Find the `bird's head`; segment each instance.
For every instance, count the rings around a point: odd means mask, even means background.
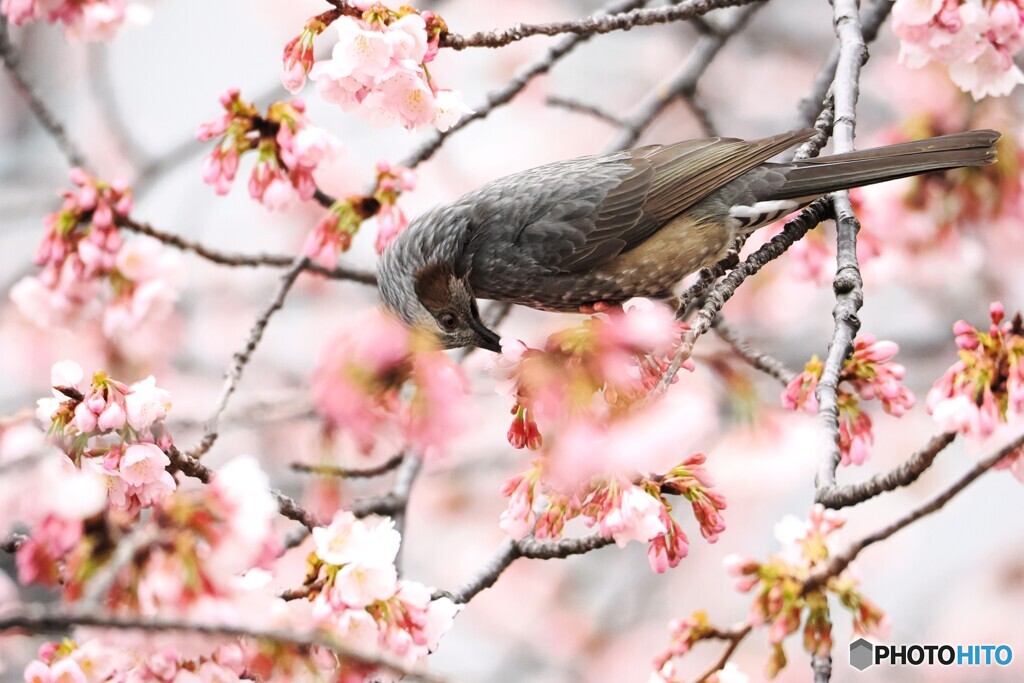
[[[395,238],[383,254],[378,265],[378,282],[380,294],[385,307],[410,327],[432,333],[446,349],[474,346],[500,353],[499,336],[483,324],[469,280],[469,272],[460,272],[456,266],[459,246],[466,242],[459,234],[459,224],[441,211],[436,210],[421,217]]]

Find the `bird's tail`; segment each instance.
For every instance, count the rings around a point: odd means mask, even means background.
[[[976,130],[917,141],[794,162],[785,173],[785,182],[772,193],[771,199],[776,200],[816,197],[827,193],[930,172],[969,166],[979,166],[993,163],[996,159],[995,146],[1001,134],[993,130]]]

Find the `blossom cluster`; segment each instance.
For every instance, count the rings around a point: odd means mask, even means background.
[[[1011,319],[1007,319],[1002,303],[993,302],[990,307],[990,324],[987,330],[980,330],[963,320],[957,321],[953,327],[960,358],[933,385],[926,398],[926,407],[942,430],[949,432],[957,432],[982,440],[993,435],[1001,423],[1016,422],[1024,415],[1024,323],[1019,313]],[[1018,451],[1000,465],[1010,469],[1019,480],[1024,481],[1023,453]]]
[[[383,313],[374,311],[367,314],[350,330],[340,335],[327,346],[312,379],[312,391],[316,407],[326,420],[329,431],[339,430],[350,436],[361,451],[368,454],[380,442],[393,448],[412,447],[421,452],[442,452],[452,440],[464,430],[469,421],[468,383],[460,367],[454,363],[428,338]],[[389,438],[400,441],[386,444]]]
[[[167,469],[171,462],[165,452],[172,446],[172,440],[163,422],[170,405],[170,393],[156,385],[152,376],[129,386],[98,370],[86,384],[82,368],[71,360],[54,364],[51,375],[52,396],[38,400],[37,415],[47,427],[54,441],[74,464],[102,476],[106,483],[110,503],[113,507],[133,514],[143,507],[149,507],[175,489],[175,481]]]
[[[532,469],[505,482],[500,492],[510,498],[508,507],[501,517],[500,526],[513,537],[521,538],[531,531],[536,538],[560,538],[568,521],[579,518],[588,526],[596,527],[602,536],[613,539],[620,548],[632,541],[648,543],[648,561],[655,572],[662,573],[677,566],[689,551],[689,540],[683,529],[670,514],[672,507],[666,496],[678,494],[690,502],[702,534],[708,542],[714,543],[726,527],[720,512],[726,508],[726,498],[711,489],[713,481],[704,467],[706,456],[698,453],[689,457],[662,476],[637,476],[633,481],[620,475],[594,476],[570,486],[546,469],[548,462],[545,458],[535,459]],[[543,497],[546,501],[539,516],[533,507]]]
[[[250,175],[248,186],[250,196],[271,210],[280,210],[288,207],[296,197],[304,201],[312,199],[317,189],[312,175],[319,164],[337,149],[338,142],[323,129],[313,124],[305,114],[305,104],[301,99],[271,104],[265,116],[261,116],[253,104],[243,101],[237,89],[230,89],[219,98],[225,112],[216,118],[199,126],[196,134],[199,140],[205,141],[217,138],[217,144],[203,162],[202,177],[220,195],[228,193],[238,172],[240,157],[251,151],[256,151],[257,161]]]
[[[21,583],[61,584],[63,600],[70,603],[95,594],[107,610],[120,614],[204,619],[216,614],[218,620],[241,614],[240,605],[251,604],[260,597],[249,577],[280,555],[280,546],[273,532],[278,509],[266,476],[252,457],[239,457],[224,465],[206,487],[170,494],[153,503],[152,514],[139,518],[128,517],[114,507],[92,504],[46,516],[16,552]],[[230,681],[250,679],[243,675],[260,655],[258,645],[218,638],[158,636],[136,639],[94,630],[87,641],[45,644],[25,670],[25,681],[117,681],[126,680],[155,681]],[[96,484],[101,477],[92,472],[73,472],[57,493],[89,494],[83,483]],[[75,490],[68,489],[68,481],[77,481]],[[119,545],[131,549],[126,555]],[[259,614],[268,619],[269,610]]]
[[[1000,96],[1009,94],[1017,84],[1024,82],[1024,75],[1013,59],[1024,47],[1024,3],[1019,0],[897,0],[893,9],[894,31],[901,41],[900,60],[910,68],[919,68],[932,61],[945,64],[954,83],[977,100],[990,95]]]
[[[127,680],[155,683],[230,683],[247,680],[241,648],[236,645],[222,646],[208,656],[184,657],[172,648],[164,648],[156,652],[144,652],[126,651],[125,646],[110,639],[94,638],[81,643],[71,640],[44,643],[39,649],[38,658],[29,662],[24,671],[24,683],[103,683]]]
[[[665,305],[644,299],[634,299],[619,307],[608,307],[579,325],[552,334],[541,349],[530,348],[520,341],[502,340],[502,352],[494,371],[500,390],[511,397],[513,420],[507,438],[514,447],[537,450],[544,440],[537,423],[538,418],[550,429],[585,417],[601,423],[629,411],[633,404],[650,393],[661,379],[679,342],[685,324],[675,320],[673,312]],[[693,363],[688,360],[684,367],[692,371]]]
[[[118,28],[124,23],[126,16],[126,0],[3,0],[0,4],[0,13],[4,14],[13,25],[21,25],[35,21],[45,21],[51,23],[61,22],[68,37],[84,41],[107,41],[112,39]]]
[[[399,580],[394,564],[402,538],[390,518],[372,517],[360,520],[348,511],[342,510],[337,513],[329,526],[315,528],[312,533],[316,548],[307,561],[306,584],[309,588],[313,607],[312,613],[320,628],[331,632],[356,649],[369,652],[386,651],[409,665],[417,665],[435,648],[440,637],[449,629],[459,608],[448,598],[431,599],[430,591],[421,584],[408,580]]]
[[[355,3],[364,10],[361,16],[332,16],[338,37],[330,59],[313,62],[312,41],[323,29],[325,14],[310,20],[301,34],[286,45],[284,57],[284,83],[294,93],[303,86],[307,74],[314,81],[321,98],[348,111],[355,110],[381,127],[397,123],[409,129],[432,125],[443,131],[447,130],[469,111],[459,92],[438,88],[426,67],[436,56],[441,35],[447,30],[443,20],[431,12],[419,12],[405,5],[396,11],[378,3]]]
[[[853,353],[845,362],[839,376],[837,399],[839,410],[839,446],[843,465],[861,465],[867,460],[873,440],[872,421],[861,405],[861,401],[876,399],[880,401],[885,412],[896,417],[902,417],[916,402],[913,393],[901,384],[905,374],[904,366],[891,361],[898,351],[898,345],[890,341],[878,341],[871,335],[862,335],[855,340]],[[806,365],[804,370],[788,384],[781,397],[783,406],[790,410],[803,410],[813,413],[818,409],[816,390],[824,369],[823,363],[815,355]]]
[[[688,426],[670,401],[647,398],[666,371],[683,329],[667,306],[644,300],[632,300],[623,307],[608,307],[581,325],[552,334],[542,349],[532,349],[517,341],[502,340],[503,353],[495,368],[502,390],[513,401],[513,421],[507,437],[512,446],[540,451],[530,470],[506,481],[501,492],[510,500],[499,525],[517,539],[532,531],[537,538],[559,538],[567,522],[578,518],[621,546],[633,540],[649,544],[648,558],[654,571],[662,572],[677,565],[688,552],[688,537],[671,515],[667,495],[681,495],[691,503],[704,537],[712,543],[725,528],[720,512],[727,505],[723,496],[711,490],[712,480],[704,468],[705,456],[698,453],[679,461]]]
[[[376,214],[378,229],[375,245],[379,255],[394,237],[408,226],[408,220],[401,208],[397,206],[397,200],[403,192],[413,190],[415,186],[415,173],[410,169],[381,161],[377,163],[376,183],[372,195],[339,200],[332,205],[310,233],[304,245],[304,253],[324,267],[334,267],[340,254],[351,246],[352,239],[364,220]]]
[[[676,659],[685,656],[697,642],[721,637],[721,632],[710,624],[706,612],[699,610],[686,619],[674,619],[669,623],[670,645],[653,659],[653,673],[650,683],[684,683],[685,679],[680,673]],[[734,663],[730,662],[706,680],[712,683],[748,683],[749,679]]]
[[[141,327],[147,322],[165,319],[172,312],[180,287],[180,262],[156,241],[145,238],[123,241],[116,222],[127,217],[133,206],[131,190],[121,182],[107,183],[97,179],[81,169],[75,168],[69,173],[75,189],[62,191],[64,201],[60,210],[44,217],[45,235],[35,254],[35,263],[43,268],[38,275],[27,276],[14,285],[10,296],[22,314],[43,328],[74,326],[86,320],[101,316],[103,331],[107,339],[116,339]],[[100,304],[104,283],[107,291],[106,306]]]
[[[828,603],[830,593],[853,615],[853,633],[885,639],[890,631],[890,621],[880,608],[862,594],[854,571],[850,567],[838,575],[829,578],[819,587],[808,589],[806,583],[812,572],[826,566],[834,550],[834,533],[846,523],[839,513],[815,504],[806,522],[790,514],[776,525],[775,536],[784,548],[768,561],[763,563],[738,555],[730,555],[725,560],[726,571],[736,579],[735,588],[743,593],[756,589],[756,597],[750,608],[748,622],[754,626],[767,626],[772,652],[764,673],[771,679],[787,664],[783,641],[803,626],[803,644],[806,651],[814,656],[829,657],[832,649],[831,626]]]

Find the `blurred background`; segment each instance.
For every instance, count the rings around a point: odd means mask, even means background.
[[[771,529],[784,514],[806,515],[813,498],[812,417],[782,412],[774,380],[755,376],[710,335],[697,344],[697,369],[673,389],[693,395],[694,433],[679,455],[703,450],[728,504],[726,532],[715,546],[702,542],[693,521],[683,522],[692,540],[690,556],[675,570],[655,576],[639,543],[561,561],[519,561],[465,609],[431,661],[433,669],[460,681],[645,681],[654,655],[668,645],[667,621],[703,608],[717,625],[743,620],[750,597],[735,592],[720,563],[731,552],[765,558],[778,548]],[[124,28],[110,44],[69,44],[55,27],[40,24],[10,30],[26,74],[104,179],[124,178],[135,188],[135,218],[225,251],[296,253],[323,210],[312,202],[274,215],[248,197],[242,176],[228,197],[218,197],[200,178],[201,159],[210,146],[194,140],[195,125],[219,115],[218,95],[232,86],[261,107],[287,96],[279,81],[282,47],[324,3],[312,0],[225,2],[151,2],[152,21]],[[13,283],[31,273],[44,215],[59,208],[58,191],[67,185],[67,164],[4,76],[0,88],[0,416],[23,416],[46,391],[51,364],[65,357],[131,382],[153,373],[173,395],[172,428],[178,443],[192,444],[215,403],[225,369],[277,284],[276,270],[221,267],[181,253],[183,288],[173,314],[115,345],[88,323],[73,330],[39,329],[10,303]],[[911,180],[859,194],[865,244],[878,252],[865,260],[863,331],[897,342],[919,405],[900,421],[874,410],[876,443],[868,464],[839,471],[841,482],[857,481],[901,462],[937,431],[923,407],[924,393],[956,357],[950,327],[959,318],[984,325],[990,300],[1001,299],[1011,313],[1022,307],[1024,240],[1019,172],[991,183],[1006,195],[988,212],[969,212],[965,200],[922,208],[908,203]],[[857,563],[865,592],[892,617],[892,643],[1008,643],[1024,658],[1024,521],[1020,484],[1004,473],[992,473],[936,514],[865,552]],[[410,216],[501,175],[554,160],[601,151],[618,132],[608,122],[547,104],[548,96],[568,97],[622,116],[679,69],[700,37],[693,27],[679,23],[594,37],[533,83],[510,104],[456,135],[417,172],[417,187],[399,200]],[[325,443],[308,392],[308,378],[327,343],[377,300],[374,288],[304,276],[266,332],[228,410],[221,439],[207,457],[213,467],[242,452],[257,455],[278,486],[315,507],[381,490],[391,482],[336,483],[293,473],[288,465],[296,461],[370,465],[345,442]],[[529,456],[507,446],[507,400],[496,394],[483,353],[466,361],[480,418],[447,458],[429,463],[413,494],[403,551],[404,573],[429,585],[452,589],[471,577],[500,543],[501,482],[528,467]],[[799,104],[834,44],[829,4],[815,0],[775,0],[721,50],[697,88],[715,126],[725,135],[752,138],[795,128]],[[865,68],[859,107],[858,146],[866,147],[915,133],[992,126],[1006,133],[1014,155],[1020,127],[1020,95],[974,103],[950,84],[942,68],[910,71],[896,63],[898,47],[886,25]],[[813,353],[824,356],[832,326],[830,226],[825,225],[745,285],[723,313],[739,331],[798,371]],[[307,86],[309,117],[341,139],[345,153],[317,173],[321,188],[335,196],[358,194],[371,184],[377,161],[399,162],[431,134],[379,129],[320,100]],[[534,37],[500,49],[443,50],[430,72],[443,87],[461,89],[472,108],[545,50],[553,39]],[[590,0],[451,0],[425,3],[458,32],[586,16],[601,4]],[[927,499],[969,466],[974,455],[957,442],[917,484],[850,510],[844,538],[852,541]],[[1021,664],[979,671],[943,667],[854,671],[845,664],[851,620],[836,608],[834,680],[1019,681]],[[701,136],[700,122],[686,102],[675,101],[642,136],[641,144]],[[535,343],[568,318],[514,309],[501,331]],[[747,639],[732,660],[758,681],[769,652],[763,631]],[[21,680],[21,664],[35,652],[26,639],[4,644],[2,681]],[[342,262],[372,269],[375,226],[366,223]],[[809,680],[810,668],[797,636],[786,643],[791,662],[778,681]],[[719,656],[721,644],[701,644],[683,662],[694,676]],[[20,435],[0,430],[0,458],[11,457]],[[12,572],[12,557],[0,554],[0,570]],[[957,198],[972,189],[954,186],[947,194]]]

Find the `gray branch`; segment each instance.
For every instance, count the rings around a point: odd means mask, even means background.
[[[63,125],[37,94],[33,87],[21,72],[19,60],[10,39],[8,28],[8,18],[0,13],[0,57],[16,89],[34,116],[54,141],[71,166],[90,170],[84,154],[79,146],[71,139]]]
[[[816,501],[830,508],[838,509],[859,504],[886,492],[910,485],[929,469],[937,457],[955,438],[955,433],[942,433],[931,438],[926,446],[912,455],[908,460],[886,473],[876,475],[867,481],[852,485],[827,487],[817,490]]]
[[[402,680],[416,680],[428,683],[442,683],[441,679],[425,672],[412,669],[405,663],[381,654],[367,652],[354,648],[324,634],[314,632],[304,633],[293,630],[247,627],[224,624],[197,623],[172,618],[138,617],[131,618],[88,611],[58,611],[44,605],[31,604],[8,610],[0,617],[0,632],[20,630],[36,633],[64,634],[74,627],[87,627],[150,632],[174,631],[238,638],[252,638],[305,649],[320,647],[331,650],[341,657],[371,666],[383,668],[406,677]]]
[[[845,551],[833,557],[825,564],[811,574],[802,589],[805,594],[822,586],[831,578],[841,574],[865,548],[886,539],[920,519],[942,509],[948,502],[996,465],[1016,451],[1024,446],[1024,434],[1021,434],[994,453],[982,459],[944,491],[926,504],[917,508],[883,528],[863,538],[851,546]]]
[[[483,47],[496,48],[531,36],[542,35],[550,36],[567,33],[587,36],[631,29],[635,27],[689,20],[720,8],[748,4],[765,0],[688,0],[676,6],[642,9],[613,14],[596,15],[584,19],[540,24],[518,24],[506,30],[484,31],[464,36],[450,33],[442,37],[441,46],[459,50],[471,47]]]
[[[831,437],[827,451],[822,454],[815,482],[818,488],[834,486],[836,470],[840,462],[838,388],[839,376],[860,326],[858,313],[863,303],[862,281],[856,252],[859,223],[852,209],[847,190],[830,195],[837,228],[837,271],[833,286],[836,296],[836,303],[833,310],[834,328],[817,391],[819,405],[818,420],[824,430]],[[840,43],[838,64],[832,90],[835,107],[833,134],[835,153],[853,152],[861,67],[866,59],[867,52],[860,24],[857,0],[834,0],[834,27]]]

